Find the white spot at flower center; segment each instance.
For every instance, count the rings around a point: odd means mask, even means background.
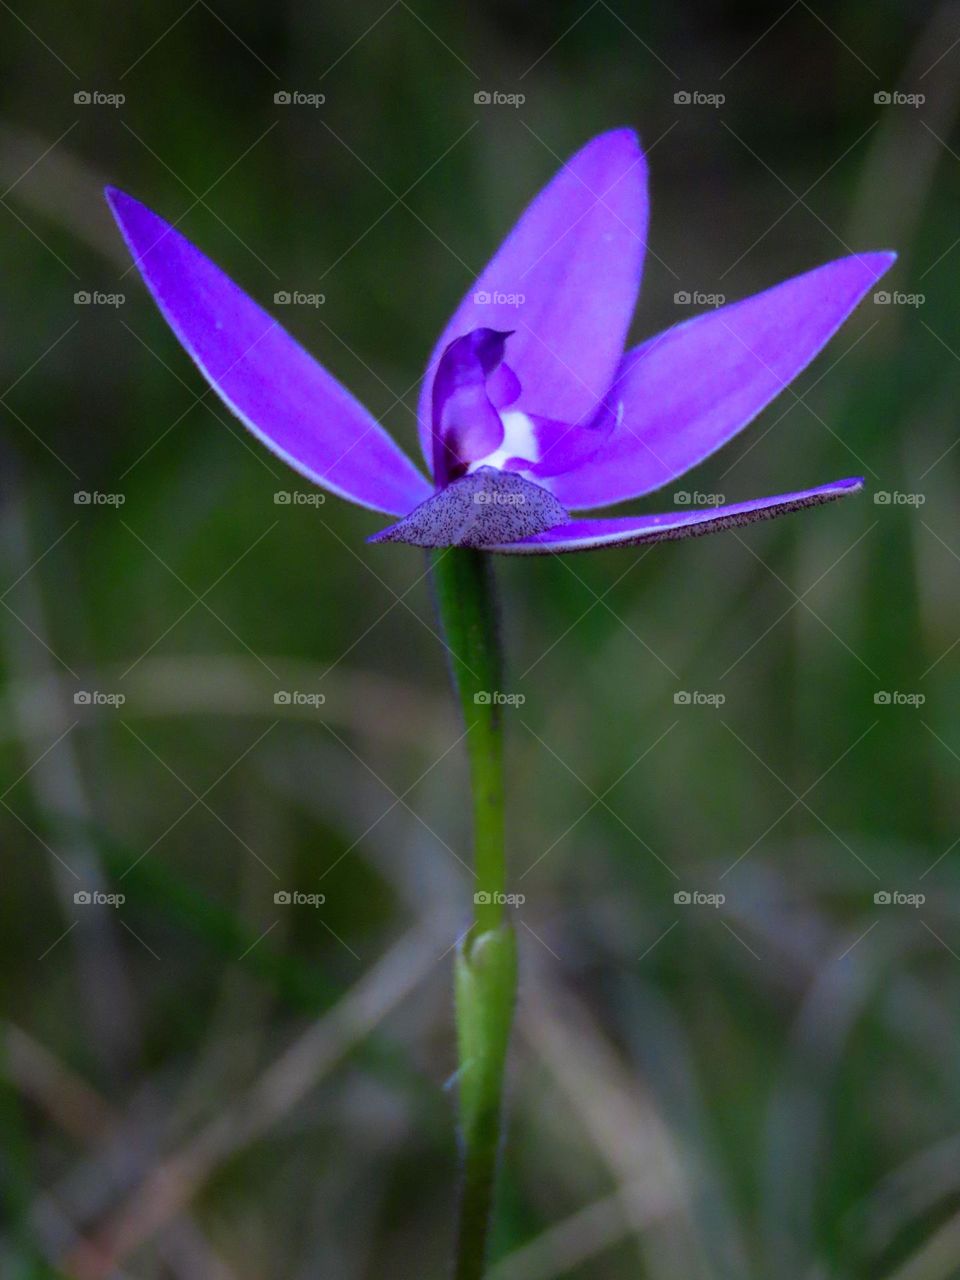
[[[484,457],[473,462],[468,468],[468,475],[481,467],[493,467],[501,469],[507,460],[514,457],[522,458],[532,463],[539,459],[539,446],[536,435],[535,425],[528,415],[519,411],[507,411],[500,414],[505,436],[499,448]]]

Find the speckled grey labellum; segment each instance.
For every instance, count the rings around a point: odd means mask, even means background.
[[[424,547],[462,546],[477,547],[502,544],[543,532],[569,520],[568,512],[548,491],[516,474],[491,467],[481,467],[476,471],[452,482],[419,505],[406,517],[370,538],[371,542],[396,541]]]

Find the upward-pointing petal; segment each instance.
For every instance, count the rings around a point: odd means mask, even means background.
[[[648,216],[646,164],[635,133],[625,129],[599,136],[579,151],[535,198],[459,306],[437,342],[420,393],[420,429],[424,457],[432,458],[430,389],[438,358],[453,340],[479,327],[512,332],[506,358],[522,384],[517,409],[573,424],[587,420],[608,390],[621,357],[640,283]]]
[[[402,515],[429,496],[432,487],[362,405],[263,310],[181,234],[137,200],[116,189],[107,188],[107,198],[137,266],[167,322],[218,396],[252,433],[301,474],[347,499],[389,514]]]
[[[550,487],[565,507],[581,509],[615,504],[651,492],[692,468],[738,433],[815,357],[865,294],[896,259],[890,252],[855,255],[820,267],[745,300],[699,316],[654,337],[625,356],[606,403],[619,422],[601,449],[581,467],[551,478]]]

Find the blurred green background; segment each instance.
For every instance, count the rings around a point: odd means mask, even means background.
[[[467,797],[457,728],[420,553],[363,543],[380,521],[342,502],[276,504],[277,491],[310,492],[215,403],[134,276],[100,193],[108,180],[149,202],[269,307],[276,292],[323,293],[324,303],[276,313],[414,451],[416,385],[437,331],[530,196],[594,132],[630,124],[650,148],[653,223],[636,339],[690,316],[680,291],[742,297],[849,251],[896,247],[902,256],[884,285],[913,301],[863,305],[825,352],[743,436],[677,486],[733,501],[863,473],[865,495],[816,512],[684,544],[499,564],[509,668],[510,854],[523,956],[495,1280],[849,1277],[932,1280],[960,1275],[958,826],[960,574],[957,468],[960,9],[953,4],[639,6],[410,3],[63,5],[2,5],[0,157],[2,436],[2,1094],[3,1276],[404,1279],[446,1275],[456,1175],[449,951],[469,916]],[[323,106],[274,102],[279,92],[325,95]],[[491,91],[525,96],[519,107],[474,102]],[[675,902],[676,893],[724,895],[721,905]],[[74,502],[77,491],[122,496],[123,504]],[[274,901],[292,892],[325,895],[322,906]],[[124,895],[120,905],[75,901],[76,893]],[[718,105],[676,100],[682,93],[723,95]],[[83,290],[124,300],[75,304]]]

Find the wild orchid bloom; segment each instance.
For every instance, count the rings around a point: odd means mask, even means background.
[[[176,230],[133,198],[112,188],[106,194],[139,270],[173,331],[224,403],[266,445],[309,480],[361,505],[402,518],[370,539],[430,547],[466,546],[499,553],[554,553],[699,535],[841,497],[862,487],[856,478],[741,503],[662,514],[573,519],[569,512],[612,506],[661,488],[712,454],[743,428],[811,361],[896,257],[887,251],[850,256],[815,269],[750,298],[703,314],[624,351],[641,278],[648,219],[646,164],[634,132],[622,129],[598,137],[582,148],[535,199],[460,304],[435,345],[418,405],[420,438],[431,484],[358,401],[267,314]]]

